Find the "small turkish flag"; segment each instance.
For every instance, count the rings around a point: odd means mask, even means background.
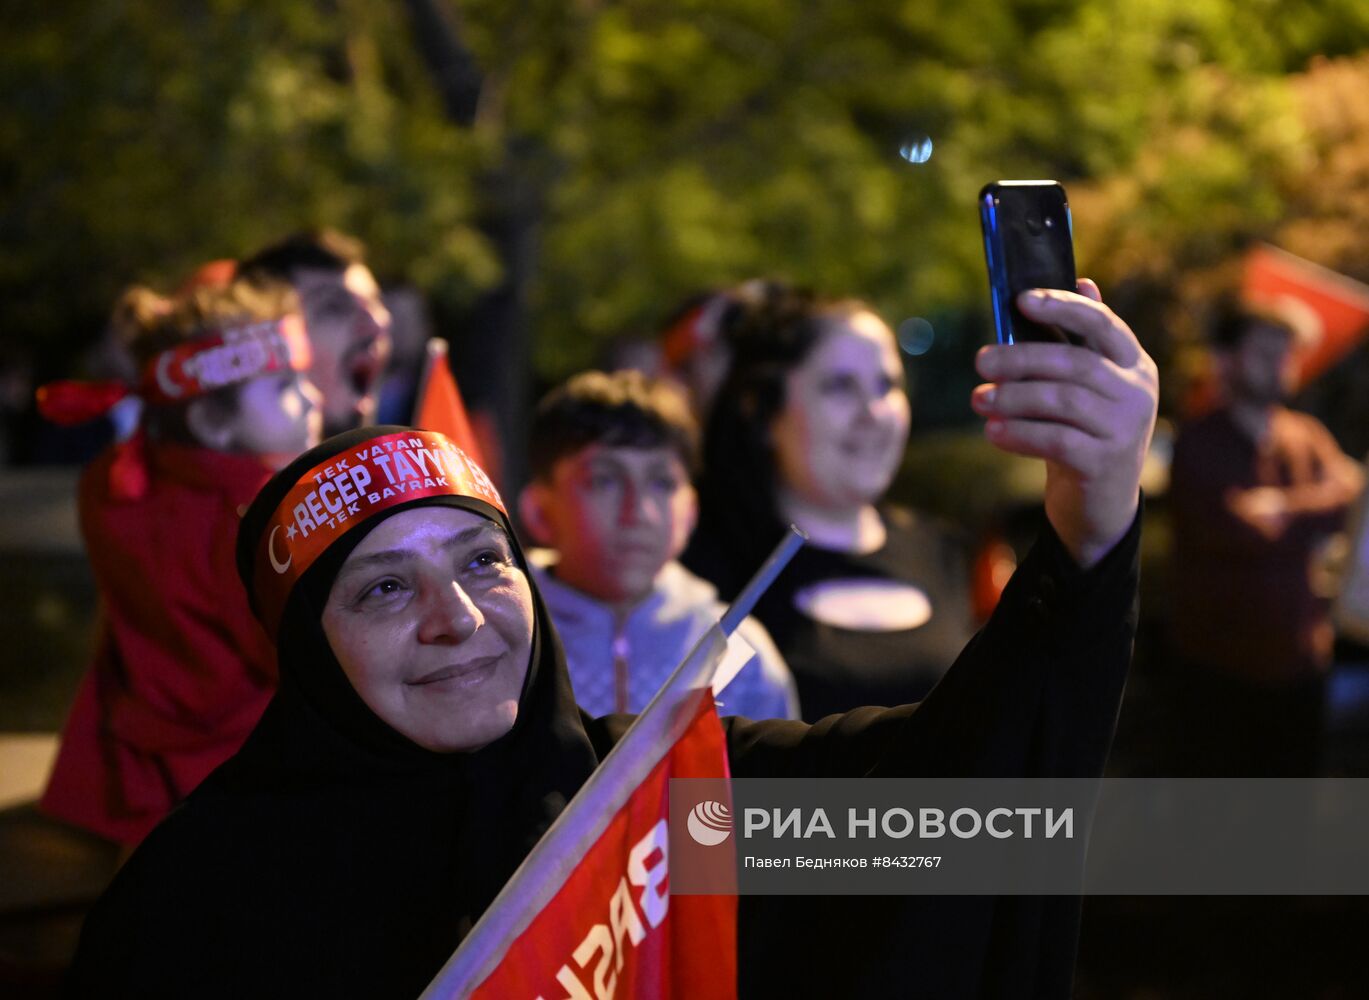
[[[1262,244],[1253,249],[1247,258],[1242,286],[1242,298],[1250,304],[1272,309],[1284,316],[1298,329],[1300,336],[1295,358],[1298,385],[1303,387],[1345,357],[1363,338],[1369,327],[1369,286],[1270,245]]]
[[[443,433],[484,469],[489,468],[448,362],[448,345],[444,339],[433,338],[428,341],[425,368],[420,381],[413,418],[413,427]]]

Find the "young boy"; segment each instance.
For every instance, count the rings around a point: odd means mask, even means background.
[[[578,703],[593,715],[641,711],[668,675],[724,610],[713,587],[676,562],[696,521],[696,499],[690,477],[697,450],[697,429],[683,396],[669,385],[629,370],[610,374],[590,371],[574,377],[541,400],[533,421],[530,458],[532,481],[520,496],[519,511],[532,540],[555,551],[554,558],[535,555],[537,580],[563,642]],[[756,718],[799,717],[794,681],[761,624],[748,618],[738,631],[755,653],[723,690],[714,692],[725,714]]]
[[[318,393],[305,378],[311,352],[294,295],[286,286],[262,287],[238,280],[225,286],[195,288],[174,301],[138,287],[124,294],[114,318],[143,374],[133,391],[143,402],[140,430],[129,440],[111,447],[84,472],[79,493],[80,523],[102,603],[95,658],[78,692],[41,806],[47,813],[130,848],[203,779],[242,744],[276,688],[273,646],[256,621],[236,578],[234,548],[240,512],[275,470],[320,439],[321,417]]]

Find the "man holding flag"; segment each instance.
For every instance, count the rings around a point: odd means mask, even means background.
[[[1049,343],[985,348],[974,402],[1000,448],[1047,459],[1049,529],[1016,574],[992,619],[921,706],[859,710],[815,724],[718,720],[707,692],[744,602],[703,640],[641,716],[591,719],[575,708],[558,640],[490,479],[442,434],[381,426],[336,437],[281,471],[251,505],[239,536],[239,571],[280,653],[282,690],[242,752],[212,777],[135,854],[87,922],[71,989],[72,995],[411,997],[417,995],[570,998],[776,996],[1067,996],[1071,977],[1078,901],[1059,897],[780,900],[670,894],[666,786],[670,777],[777,776],[1090,776],[1102,771],[1134,634],[1139,474],[1155,415],[1156,367],[1087,282],[1078,294],[1051,291],[1023,297],[1025,313],[1080,334],[1093,350]]]
[[[1314,589],[1311,570],[1320,546],[1343,526],[1348,508],[1364,488],[1364,474],[1318,419],[1284,405],[1293,388],[1300,330],[1292,312],[1272,301],[1243,303],[1227,299],[1215,311],[1210,341],[1222,377],[1223,405],[1182,427],[1175,443],[1171,489],[1175,538],[1174,638],[1183,673],[1179,704],[1185,720],[1184,765],[1198,777],[1313,777],[1318,773],[1326,681],[1332,662],[1334,633],[1328,598]]]

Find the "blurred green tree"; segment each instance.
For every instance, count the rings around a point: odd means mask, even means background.
[[[769,273],[868,298],[892,321],[924,315],[939,332],[931,350],[914,363],[924,420],[967,416],[968,358],[983,337],[984,278],[973,198],[984,181],[1004,176],[1057,176],[1073,190],[1081,269],[1108,282],[1144,337],[1163,347],[1166,319],[1155,293],[1225,259],[1248,238],[1271,235],[1302,211],[1335,216],[1337,206],[1308,205],[1307,172],[1328,166],[1292,81],[1318,55],[1351,55],[1369,46],[1369,8],[1358,0],[1149,0],[982,0],[854,4],[840,0],[420,0],[376,5],[357,0],[126,2],[105,6],[20,0],[0,41],[0,85],[8,109],[0,124],[0,292],[5,334],[67,353],[93,336],[117,286],[134,278],[172,283],[204,259],[237,254],[298,225],[330,223],[367,239],[383,275],[404,275],[430,293],[461,354],[501,365],[484,392],[510,411],[523,410],[525,359],[548,379],[588,364],[612,335],[649,332],[677,299],[700,288]],[[905,140],[931,139],[931,159],[911,164],[897,154]]]
[[[140,0],[100,6],[57,0],[11,5],[0,45],[0,87],[7,109],[0,126],[0,174],[5,192],[0,217],[0,288],[6,337],[48,344],[65,353],[96,336],[118,288],[135,279],[171,287],[205,260],[245,253],[297,226],[328,223],[363,235],[380,250],[380,259],[428,288],[449,292],[484,288],[498,275],[498,264],[471,222],[470,164],[477,158],[470,136],[445,124],[426,72],[414,62],[403,9],[348,0],[319,4],[257,4],[239,0],[205,0],[177,5]]]

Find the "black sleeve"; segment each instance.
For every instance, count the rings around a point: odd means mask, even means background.
[[[1114,730],[1137,621],[1140,509],[1128,533],[1100,563],[1082,572],[1049,525],[1012,577],[995,612],[923,703],[890,709],[864,708],[828,717],[811,726],[796,722],[724,719],[734,777],[788,776],[829,777],[856,776],[1081,777],[1101,774]]]
[[[62,995],[69,1000],[100,997],[115,998],[147,997],[151,1000],[176,995],[167,987],[166,973],[175,967],[179,959],[174,943],[147,926],[148,918],[160,918],[160,900],[149,899],[143,890],[150,882],[143,863],[148,851],[137,852],[121,869],[85,918],[76,952],[65,978]],[[162,963],[149,967],[147,955],[165,947]]]
[[[814,724],[725,719],[734,776],[1071,777],[1101,774],[1111,740],[1135,631],[1140,512],[1127,535],[1102,562],[1083,573],[1048,528],[1012,578],[994,614],[923,703],[890,709],[862,708]],[[909,995],[1007,1000],[1062,1000],[1070,995],[1079,923],[1078,897],[910,896],[742,896],[739,903],[739,990],[741,997],[798,996],[879,997]]]

